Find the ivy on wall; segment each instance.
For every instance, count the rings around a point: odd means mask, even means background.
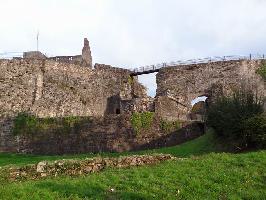
[[[179,130],[181,127],[181,121],[177,120],[178,121],[171,121],[161,120],[160,123],[160,129],[165,132],[167,133]]]
[[[70,133],[72,129],[78,130],[83,124],[91,121],[90,117],[85,117],[71,116],[59,118],[52,118],[48,117],[44,118],[38,118],[32,115],[30,115],[26,113],[19,113],[16,117],[14,121],[14,125],[12,131],[14,135],[31,135],[51,130],[55,130],[59,133],[66,133],[64,134]]]
[[[146,130],[150,128],[152,124],[154,116],[154,113],[152,112],[143,112],[139,113],[135,112],[137,113],[133,113],[131,117],[131,123],[135,132],[138,133],[139,133],[143,130]]]
[[[131,76],[129,76],[128,78],[128,82],[131,86],[134,82],[134,78]]]

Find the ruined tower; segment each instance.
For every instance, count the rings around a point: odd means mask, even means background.
[[[89,67],[90,68],[92,68],[92,59],[90,47],[89,42],[87,38],[84,38],[84,45],[82,51],[82,59],[85,65]]]

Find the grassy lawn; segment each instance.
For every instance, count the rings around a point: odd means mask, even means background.
[[[106,199],[265,199],[266,195],[266,151],[261,151],[238,154],[220,153],[209,153],[216,150],[215,145],[215,140],[211,132],[197,139],[175,147],[165,148],[149,151],[136,152],[140,154],[157,152],[158,153],[170,153],[176,156],[185,157],[184,159],[167,161],[157,165],[151,166],[134,167],[126,169],[108,169],[98,173],[78,177],[74,178],[70,177],[61,177],[51,178],[35,181],[30,180],[21,182],[11,183],[4,181],[0,181],[0,199]],[[0,161],[2,166],[8,164],[16,164],[21,165],[27,163],[33,163],[43,159],[50,160],[60,159],[63,157],[57,156],[30,156],[10,154],[1,154]],[[63,158],[82,158],[94,155],[65,156]],[[122,154],[103,154],[103,156],[116,156]],[[137,154],[135,152],[128,154]]]
[[[29,181],[18,183],[3,183],[0,187],[0,199],[99,199],[265,199],[266,193],[266,172],[265,168],[266,164],[266,150],[259,152],[240,154],[213,153],[194,158],[192,157],[187,159],[176,161],[169,161],[153,166],[138,167],[126,169],[111,169],[98,173],[76,178],[66,177],[61,177],[36,181]],[[112,187],[115,192],[109,192]]]

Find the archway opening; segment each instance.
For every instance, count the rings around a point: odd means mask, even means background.
[[[200,96],[199,96],[191,101],[191,106],[192,106],[191,110],[189,114],[189,119],[192,120],[201,121],[205,121],[206,112],[207,102],[208,97],[204,95]]]
[[[196,103],[203,101],[201,102],[206,102],[206,101],[208,97],[204,95],[203,96],[199,96],[191,101],[192,108]]]

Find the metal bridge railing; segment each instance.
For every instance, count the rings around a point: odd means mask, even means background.
[[[22,59],[23,55],[23,52],[2,52],[4,53],[0,53],[0,59],[11,59],[15,57],[21,57]]]
[[[135,73],[149,72],[150,71],[152,72],[160,69],[166,67],[176,66],[185,65],[198,64],[215,62],[224,61],[246,60],[257,60],[266,59],[266,54],[250,54],[248,55],[239,55],[223,56],[219,56],[209,57],[197,59],[182,60],[171,62],[166,62],[153,65],[143,66],[138,68],[134,68],[132,71]],[[11,59],[15,57],[23,57],[23,52],[2,52],[4,53],[0,53],[0,59]]]
[[[163,63],[161,63],[153,65],[143,66],[138,68],[134,68],[133,71],[133,72],[138,73],[150,71],[155,71],[164,67],[178,66],[183,65],[197,64],[208,63],[223,61],[227,61],[246,60],[257,60],[266,59],[266,54],[251,54],[247,55],[239,55],[223,56],[219,56],[209,57],[197,59],[181,60],[173,62]]]

